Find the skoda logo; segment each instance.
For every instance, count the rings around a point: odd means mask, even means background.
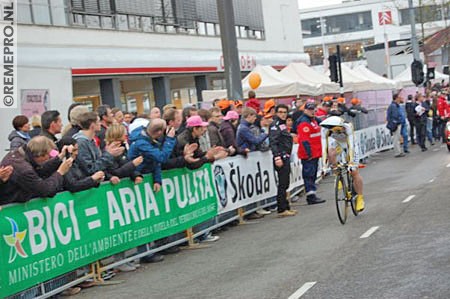
[[[222,167],[218,165],[216,165],[214,169],[214,174],[216,186],[216,190],[219,197],[220,202],[222,206],[222,207],[226,207],[227,203],[227,183],[225,173]]]

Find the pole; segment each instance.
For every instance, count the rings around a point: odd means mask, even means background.
[[[384,42],[386,61],[386,66],[387,72],[386,74],[389,79],[392,79],[390,63],[390,58],[389,43],[388,36],[386,30],[386,18],[385,20],[386,14],[386,10],[385,12],[386,7],[383,7],[383,14],[382,18],[384,33]]]
[[[420,62],[420,54],[419,49],[416,32],[415,19],[415,14],[412,0],[408,0],[409,6],[409,11],[411,27],[411,43],[413,50],[413,54],[414,60],[419,60]]]
[[[223,53],[227,91],[228,100],[243,100],[243,95],[241,81],[241,76],[239,58],[237,44],[233,6],[233,1],[227,0],[216,0],[221,34],[222,51]]]
[[[340,46],[338,45],[337,44],[336,48],[338,63],[338,72],[339,76],[340,92],[340,96],[342,97],[344,96],[343,79],[342,74],[341,61]]]

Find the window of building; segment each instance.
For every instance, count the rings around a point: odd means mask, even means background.
[[[215,34],[215,27],[213,23],[206,23],[206,29],[207,35],[214,36]]]
[[[370,45],[374,44],[374,39],[369,39],[360,41],[339,43],[340,47],[341,57],[341,61],[344,62],[360,60],[364,58],[364,47]],[[311,61],[311,65],[322,65],[324,57],[323,54],[323,47],[320,45],[315,45],[317,46],[305,47],[305,52],[309,54]],[[328,44],[324,46],[327,46],[329,55],[336,54],[336,44]]]
[[[333,16],[325,17],[325,27],[328,29],[323,34],[332,34],[348,32],[360,31],[369,30],[373,28],[372,20],[370,10],[365,12],[361,12],[349,14]]]
[[[308,19],[301,21],[301,24],[303,32],[303,36],[304,38],[321,36],[320,19],[318,18],[311,18],[313,19]]]
[[[445,19],[450,19],[450,5],[442,6],[444,5],[427,5],[429,6],[414,7],[415,15],[415,23],[425,23],[429,22],[440,21],[445,17]],[[401,25],[410,25],[410,21],[409,8],[405,9],[401,9],[400,11]]]
[[[373,29],[372,19],[370,11],[360,12],[348,14],[322,17],[323,29],[323,35],[330,35],[342,33],[360,31],[369,30]],[[302,20],[301,25],[302,23],[303,38],[313,37],[321,36],[321,22],[320,18],[312,18],[310,19]]]
[[[24,0],[19,3],[18,8],[20,12],[18,18],[20,23],[31,24],[74,26],[93,28],[123,30],[132,30],[150,32],[192,34],[216,36],[220,34],[216,0],[58,0],[65,3],[65,6],[50,6],[56,1],[50,0],[44,0],[47,4],[36,4],[31,0]],[[243,38],[264,38],[264,23],[262,9],[262,0],[233,0],[236,26],[239,26],[238,35]],[[251,31],[258,31],[262,34],[250,34]]]

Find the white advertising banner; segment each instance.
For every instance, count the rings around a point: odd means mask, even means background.
[[[250,152],[247,158],[240,156],[233,157],[217,161],[212,165],[219,202],[218,206],[219,214],[235,210],[239,208],[261,200],[276,196],[277,192],[277,183],[273,165],[271,151],[267,152]]]
[[[278,180],[273,164],[272,154],[269,150],[268,152],[251,152],[246,159],[241,156],[237,156],[217,161],[212,165],[218,197],[219,214],[235,210],[261,200],[276,196],[277,192]],[[371,154],[388,149],[393,148],[392,138],[389,131],[384,124],[360,130],[355,132],[355,141],[359,144],[355,147],[360,149],[360,159],[367,157]],[[304,182],[302,175],[302,165],[300,160],[297,155],[298,145],[294,145],[291,157],[291,165],[290,184],[288,191],[303,186]],[[321,166],[318,167],[318,177],[320,176]]]
[[[360,159],[365,158],[374,153],[385,150],[393,148],[393,139],[390,133],[385,124],[371,127],[356,131],[355,132],[356,143],[358,143],[360,151]]]
[[[291,191],[295,188],[302,186],[303,186],[304,183],[302,175],[302,168],[301,159],[299,159],[297,154],[298,150],[298,144],[294,144],[291,156],[291,166],[290,183],[289,187],[287,191]]]

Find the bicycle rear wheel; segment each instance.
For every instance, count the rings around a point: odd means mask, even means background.
[[[354,189],[353,182],[353,178],[351,174],[352,173],[347,173],[348,188],[351,198],[350,203],[353,214],[356,216],[358,215],[358,211],[356,209],[356,198],[357,194]]]
[[[346,182],[343,175],[341,173],[336,176],[335,183],[335,199],[337,212],[339,220],[341,224],[345,224],[347,219],[348,213],[349,202],[346,200],[347,194],[347,190],[348,190]]]

